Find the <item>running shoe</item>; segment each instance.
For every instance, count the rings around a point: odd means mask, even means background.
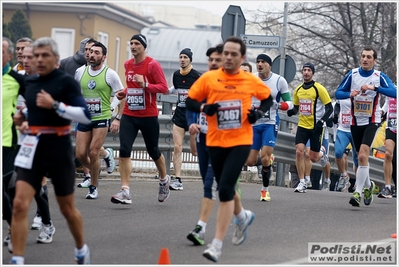
[[[341,175],[339,179],[337,189],[336,191],[342,191],[342,190],[345,186],[347,176],[343,175]]]
[[[375,184],[374,181],[371,181],[371,185],[370,188],[364,188],[363,195],[364,193],[364,204],[366,205],[370,205],[373,201],[373,193],[375,188]]]
[[[312,187],[312,183],[310,179],[308,180],[305,179],[306,187],[307,188],[311,188]]]
[[[108,174],[114,173],[115,167],[114,150],[111,148],[106,148],[106,149],[109,153],[109,154],[108,158],[104,158],[104,160],[106,164],[106,169]]]
[[[122,189],[115,195],[111,197],[111,202],[116,204],[120,203],[121,204],[131,204],[132,202],[130,194],[128,194],[126,190]]]
[[[378,194],[378,198],[384,198],[391,199],[392,197],[392,190],[391,192],[390,188],[386,187]]]
[[[306,193],[306,188],[307,190],[306,184],[302,182],[301,181],[295,189],[294,192],[302,193]]]
[[[345,176],[344,184],[345,182],[343,189],[342,187],[341,192],[348,193],[348,191],[351,185],[350,180],[348,175],[346,178]]]
[[[325,191],[330,191],[330,186],[331,182],[330,178],[327,183],[325,180],[324,180],[322,189],[320,190]]]
[[[75,261],[76,261],[78,265],[84,265],[82,264],[89,265],[91,263],[90,250],[88,247],[87,250],[86,254],[82,255],[76,255],[75,253]]]
[[[91,184],[91,177],[85,177],[82,183],[79,183],[77,187],[82,188],[88,188]]]
[[[40,229],[42,225],[42,220],[41,215],[40,217],[37,213],[33,219],[33,222],[30,229],[33,230],[40,230]]]
[[[52,222],[48,225],[42,224],[39,235],[37,239],[37,243],[45,243],[47,244],[52,242],[53,236],[56,230]]]
[[[158,196],[158,200],[159,202],[163,202],[167,200],[169,198],[170,192],[169,186],[170,178],[168,174],[166,182],[161,183],[160,181],[159,185]]]
[[[253,212],[249,210],[245,210],[246,218],[244,222],[240,224],[238,222],[236,219],[234,220],[235,226],[235,231],[232,238],[232,243],[235,245],[241,245],[245,240],[248,232],[248,228],[254,220],[255,216]]]
[[[170,187],[169,185],[170,190],[183,190],[183,184],[184,183],[180,182],[180,180],[176,178],[171,184],[170,182]]]
[[[204,245],[204,231],[202,231],[202,227],[200,225],[196,225],[195,229],[192,231],[187,235],[187,239],[193,242],[195,246],[196,245]]]
[[[97,186],[91,185],[89,187],[89,191],[87,195],[86,194],[86,199],[97,199],[98,197],[98,191],[96,187]]]
[[[322,152],[322,157],[320,159],[320,163],[323,168],[327,165],[328,161],[329,161],[328,156],[326,152],[326,150],[324,146],[323,145],[320,149],[320,152]]]
[[[270,202],[271,200],[270,194],[269,192],[265,190],[261,190],[260,202],[261,201]]]
[[[355,191],[354,193],[353,191],[353,196],[351,197],[349,202],[352,206],[356,206],[359,207],[360,205],[361,197],[359,193]]]
[[[203,252],[203,256],[208,259],[214,262],[218,262],[219,259],[221,255],[221,247],[219,247],[217,246],[212,243],[213,244],[209,244],[207,249]]]

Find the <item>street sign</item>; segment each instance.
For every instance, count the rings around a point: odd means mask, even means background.
[[[233,36],[240,36],[241,34],[245,34],[246,19],[242,11],[240,6],[238,6],[230,5],[226,11],[222,18],[221,35],[223,41],[227,39],[228,37]]]
[[[291,56],[287,55],[286,54],[285,68],[283,77],[286,79],[287,83],[289,83],[294,79],[296,72],[296,65],[294,60]],[[273,60],[272,65],[272,72],[278,74],[280,74],[280,61],[281,55],[279,55]]]
[[[280,48],[280,37],[278,36],[272,36],[252,35],[247,35],[243,34],[239,37],[243,40],[247,47],[256,48],[269,48],[267,49],[274,48]]]

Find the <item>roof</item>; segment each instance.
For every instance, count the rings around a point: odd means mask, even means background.
[[[141,33],[146,36],[148,42],[147,51],[148,55],[154,58],[158,61],[178,62],[179,53],[185,48],[190,48],[193,53],[193,64],[198,63],[207,64],[207,59],[206,52],[208,48],[213,47],[223,42],[221,36],[220,30],[204,29],[189,29],[170,27],[146,27],[141,30]]]

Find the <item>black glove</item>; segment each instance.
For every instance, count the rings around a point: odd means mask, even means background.
[[[333,123],[336,124],[338,123],[338,116],[334,116],[333,119]]]
[[[291,110],[287,110],[287,115],[290,117],[296,114],[293,109],[289,109]]]
[[[322,122],[319,120],[316,124],[314,128],[314,129],[316,132],[316,134],[320,135],[322,133],[323,127],[323,122]]]
[[[217,109],[221,106],[220,105],[216,103],[217,104],[206,104],[203,108],[202,112],[203,112],[208,115],[211,116],[212,116],[216,113]]]
[[[250,124],[252,124],[256,122],[257,120],[263,116],[263,114],[257,110],[251,109],[247,111],[251,112],[249,113],[248,114],[248,120]]]
[[[330,118],[327,119],[326,122],[327,127],[332,128],[334,124],[333,119],[334,121],[334,119],[330,117]]]

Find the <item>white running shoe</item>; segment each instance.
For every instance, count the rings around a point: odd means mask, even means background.
[[[306,193],[306,188],[307,190],[306,184],[302,182],[301,181],[295,189],[294,192],[302,193]]]
[[[238,222],[236,219],[234,220],[235,226],[235,231],[232,238],[232,243],[235,245],[240,245],[245,241],[248,231],[248,227],[253,221],[255,217],[254,213],[253,212],[249,210],[245,210],[246,218],[244,222],[240,224]]]
[[[128,194],[126,190],[122,189],[115,195],[111,197],[111,202],[117,204],[131,204],[132,202],[130,194]]]
[[[322,156],[320,159],[320,163],[323,168],[327,165],[328,161],[329,161],[328,156],[326,152],[326,150],[324,146],[323,145],[320,149],[320,153],[321,151],[323,155]]]
[[[82,188],[88,188],[91,184],[91,177],[85,177],[82,183],[79,183],[77,187]]]
[[[218,262],[219,259],[221,255],[221,248],[211,243],[212,244],[209,244],[207,249],[203,252],[203,256],[208,259],[214,262]]]
[[[166,182],[161,183],[160,181],[159,185],[158,196],[158,200],[159,202],[163,202],[167,200],[170,194],[169,184],[170,182],[170,178],[168,174]]]
[[[33,219],[33,222],[30,229],[33,230],[40,230],[40,229],[42,226],[42,220],[41,215],[40,217],[37,213]]]
[[[178,180],[179,179],[174,179],[174,181],[170,184],[169,188],[172,190],[183,190],[183,183]]]
[[[52,221],[50,225],[46,225],[42,224],[39,235],[37,239],[37,243],[51,243],[56,229],[55,228],[53,225]]]
[[[324,181],[323,182],[323,186],[321,190],[324,191],[330,191],[330,187],[331,181],[329,178],[328,182]]]
[[[98,197],[98,191],[96,187],[92,185],[89,186],[89,191],[87,195],[86,194],[86,199],[97,199]]]
[[[114,150],[111,148],[107,148],[105,149],[109,152],[109,156],[108,158],[104,158],[104,160],[106,164],[106,169],[108,174],[114,173],[115,167]]]

